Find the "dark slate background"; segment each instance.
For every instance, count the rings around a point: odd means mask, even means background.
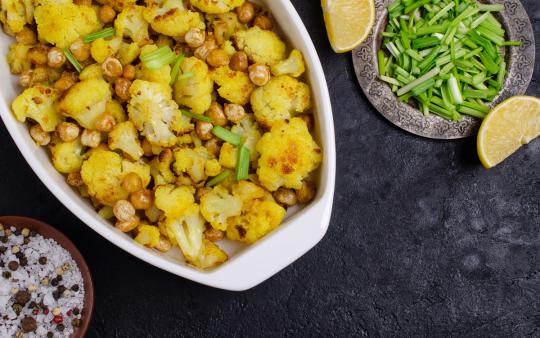
[[[477,158],[474,139],[446,142],[428,140],[410,135],[389,124],[369,104],[357,85],[349,54],[336,56],[328,46],[318,0],[293,0],[315,43],[323,63],[332,96],[337,139],[338,171],[333,217],[327,236],[316,248],[262,285],[243,293],[234,293],[208,288],[161,271],[136,259],[100,237],[67,211],[44,187],[26,164],[2,125],[0,151],[3,163],[0,167],[0,213],[32,216],[54,224],[72,238],[88,261],[95,281],[96,305],[89,337],[258,336],[373,336],[540,337],[540,141],[533,142],[496,169],[485,171]],[[524,0],[537,34],[535,40],[540,41],[540,0]],[[538,82],[534,79],[527,94],[539,96]],[[539,75],[540,65],[537,61],[535,79]]]

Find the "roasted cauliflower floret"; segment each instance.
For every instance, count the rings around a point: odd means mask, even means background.
[[[243,180],[235,184],[232,188],[232,194],[243,202],[243,210],[249,209],[248,206],[251,201],[258,199],[263,199],[267,193],[263,188],[252,182]]]
[[[112,7],[117,11],[121,11],[127,7],[131,6],[136,4],[136,0],[98,0],[97,2],[103,5],[108,5]]]
[[[275,64],[271,67],[272,74],[275,76],[285,75],[289,75],[293,77],[300,77],[305,71],[305,65],[303,56],[300,51],[295,49],[291,53],[288,58]]]
[[[122,37],[116,37],[107,40],[100,38],[92,42],[90,51],[93,59],[100,64],[104,62],[106,58],[115,55],[119,50],[121,46],[122,42]]]
[[[194,259],[189,260],[189,263],[198,268],[203,269],[208,269],[219,265],[227,260],[228,258],[227,254],[220,248],[215,244],[207,239],[203,239],[202,249],[198,256]]]
[[[243,105],[247,104],[254,89],[255,88],[249,77],[245,72],[231,70],[227,65],[214,70],[212,73],[212,78],[220,88],[217,90],[220,96],[232,103]]]
[[[135,80],[130,88],[131,99],[128,105],[128,110],[129,118],[140,132],[154,145],[166,147],[170,147],[176,144],[177,138],[173,131],[180,126],[182,119],[182,115],[172,97],[169,87],[163,84],[140,80]]]
[[[52,146],[50,148],[52,156],[52,161],[55,168],[61,173],[67,174],[72,173],[78,171],[81,167],[84,160],[83,153],[83,147],[81,143],[79,138],[74,141],[70,142],[59,143]]]
[[[66,3],[62,4],[48,4],[36,7],[34,15],[40,40],[44,40],[61,48],[69,47],[72,43],[88,34],[100,29],[102,25],[97,16],[96,12],[92,7],[83,5],[79,6],[72,3]]]
[[[210,26],[212,27],[216,41],[217,41],[218,45],[222,45],[227,42],[231,43],[230,42],[230,38],[238,31],[245,28],[238,20],[238,16],[233,11],[228,13],[220,14],[210,17]]]
[[[269,30],[263,30],[256,26],[244,31],[239,31],[235,34],[235,38],[238,48],[246,53],[251,61],[256,63],[265,64],[271,66],[281,61],[285,58],[285,53],[286,47],[284,42],[273,32]]]
[[[89,79],[77,83],[71,87],[60,102],[58,108],[59,112],[63,115],[74,119],[84,128],[94,130],[96,119],[106,110],[107,103],[111,101],[112,96],[109,84],[105,80],[95,79]]]
[[[8,55],[7,53],[6,59],[10,67],[11,74],[20,74],[25,71],[31,69],[31,62],[27,59],[27,55],[29,50],[32,46],[30,45],[26,45],[18,43],[14,43],[10,45]]]
[[[254,200],[249,210],[244,211],[242,215],[234,217],[229,220],[229,225],[227,229],[227,237],[232,240],[240,241],[248,244],[252,244],[278,227],[281,223],[287,211],[276,203],[269,201]]]
[[[160,238],[160,233],[159,229],[155,226],[147,225],[142,225],[137,228],[138,233],[134,240],[138,243],[145,246],[152,248],[158,245]]]
[[[151,169],[151,173],[154,180],[154,184],[157,186],[174,183],[176,179],[176,177],[171,169],[171,165],[173,161],[173,156],[171,150],[163,150],[158,156],[154,157],[150,163]]]
[[[219,158],[219,162],[223,167],[231,169],[235,169],[237,165],[238,153],[238,148],[237,148],[229,143],[224,143],[221,148],[220,151]]]
[[[88,66],[83,69],[79,75],[79,79],[82,81],[92,79],[96,79],[103,80],[103,72],[100,64],[95,63]]]
[[[133,42],[132,43],[128,43],[122,42],[118,52],[118,57],[122,64],[125,65],[131,64],[139,55],[140,53],[140,48],[137,43]]]
[[[14,100],[12,104],[12,109],[14,114],[18,121],[25,122],[27,118],[29,118],[37,122],[44,131],[50,132],[54,131],[57,125],[61,120],[60,116],[57,112],[55,105],[55,100],[57,99],[57,95],[55,91],[48,87],[40,85],[35,86],[27,89]]]
[[[168,90],[170,90],[169,85],[171,78],[171,65],[165,65],[158,69],[150,69],[146,67],[142,62],[137,67],[136,74],[136,78],[142,80],[153,82],[161,83],[166,86]],[[142,47],[140,51],[141,56],[154,51],[158,49],[157,45],[147,45]]]
[[[191,4],[196,7],[203,12],[211,14],[217,14],[229,12],[235,8],[240,6],[244,4],[245,0],[190,0]]]
[[[189,107],[194,113],[201,114],[208,110],[211,104],[212,100],[213,82],[209,73],[207,64],[195,57],[189,57],[184,60],[181,65],[181,69],[182,73],[190,73],[194,76],[188,77],[178,77],[174,84],[174,97],[177,103],[180,105]]]
[[[183,38],[187,31],[193,28],[205,29],[204,19],[200,13],[190,11],[184,8],[183,3],[177,0],[165,0],[159,3],[154,3],[148,6],[145,10],[144,15],[147,21],[150,22],[152,29],[158,33],[178,39]]]
[[[155,192],[155,204],[158,209],[162,210],[168,219],[174,219],[179,218],[186,214],[193,205],[195,200],[192,189],[186,186],[162,185],[163,186],[158,186]]]
[[[25,6],[23,2],[19,0],[2,0],[1,2],[0,21],[13,33],[17,33],[21,31],[27,23],[26,14],[26,10]]]
[[[311,102],[310,90],[307,85],[287,75],[272,78],[265,86],[255,89],[250,97],[251,105],[258,123],[267,128],[273,126],[276,122],[290,119],[296,113],[300,113],[310,108]]]
[[[260,183],[270,191],[274,191],[283,186],[289,188],[298,189],[302,187],[302,180],[320,165],[322,157],[321,153],[321,149],[313,139],[308,130],[306,123],[301,118],[292,118],[289,123],[282,121],[276,122],[272,128],[271,132],[266,133],[257,144],[257,149],[261,155],[259,159],[257,172]]]
[[[215,229],[225,231],[227,228],[227,222],[230,217],[241,215],[242,210],[242,200],[239,198],[232,195],[224,188],[220,186],[216,186],[212,190],[201,197],[200,206],[202,215],[211,225]]]
[[[122,178],[123,178],[130,173],[134,173],[138,175],[142,182],[142,188],[146,188],[150,182],[151,178],[150,170],[151,171],[150,165],[147,164],[142,160],[134,162],[128,161],[130,160],[123,159],[122,164]]]
[[[135,160],[139,159],[143,156],[144,152],[140,144],[137,131],[135,127],[131,121],[127,121],[116,125],[113,129],[109,134],[109,146],[112,151],[117,149],[121,150]]]
[[[147,44],[149,41],[148,24],[143,15],[145,7],[134,5],[124,8],[122,11],[117,17],[114,23],[117,36],[129,37],[140,46]]]
[[[194,182],[201,182],[209,177],[218,175],[221,171],[221,166],[218,161],[208,151],[205,147],[200,146],[195,148],[183,148],[175,150],[174,153],[175,162],[173,166],[174,169],[177,174],[187,173]]]
[[[120,123],[126,121],[127,117],[123,107],[122,106],[118,101],[114,99],[108,102],[107,102],[106,106],[105,111],[113,116],[116,122],[116,123]]]
[[[245,117],[237,124],[232,127],[231,131],[241,136],[243,142],[243,146],[250,150],[250,161],[254,161],[258,159],[259,153],[256,149],[256,145],[261,137],[261,133],[257,124],[254,120],[251,114]]]
[[[178,244],[186,259],[189,262],[196,260],[203,251],[203,234],[205,227],[204,220],[200,214],[198,204],[190,204],[183,213],[183,214],[177,217],[167,217],[165,222],[168,233],[173,237],[172,239]]]

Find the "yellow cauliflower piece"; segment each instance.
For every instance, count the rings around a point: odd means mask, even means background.
[[[105,111],[107,104],[112,98],[111,90],[109,85],[105,80],[95,79],[89,79],[77,83],[71,87],[60,102],[58,108],[59,112],[65,116],[73,118],[83,127],[87,129],[95,129],[95,120]]]
[[[37,122],[44,131],[51,132],[55,130],[57,125],[61,121],[61,117],[57,112],[55,105],[55,100],[57,99],[57,95],[55,91],[48,87],[40,85],[35,86],[27,89],[14,100],[12,104],[12,110],[17,120],[24,123],[28,117],[29,118]]]
[[[201,251],[197,257],[193,259],[188,259],[188,262],[194,266],[200,269],[208,269],[219,265],[224,262],[228,259],[228,255],[220,248],[214,243],[206,239],[203,239],[203,243]]]
[[[168,219],[174,219],[179,218],[186,214],[193,205],[195,200],[192,189],[187,186],[163,185],[156,188],[155,193],[155,204],[158,209],[162,210]]]
[[[127,117],[123,107],[122,106],[118,101],[114,99],[106,103],[105,111],[113,116],[116,122],[116,123],[120,123],[126,121]]]
[[[152,159],[150,163],[151,169],[151,173],[154,180],[154,184],[157,186],[174,183],[176,181],[176,177],[171,169],[171,165],[173,161],[173,156],[171,150],[165,150],[160,154]]]
[[[132,5],[123,9],[116,19],[114,23],[117,36],[130,38],[140,46],[147,44],[149,41],[148,23],[145,19],[143,14],[145,7],[136,5]]]
[[[225,231],[227,228],[227,222],[229,218],[240,215],[242,211],[242,203],[241,199],[232,195],[224,188],[220,186],[216,186],[212,190],[201,197],[200,204],[201,212],[203,216],[211,225],[215,229]]]
[[[151,170],[150,165],[146,164],[142,160],[134,162],[128,161],[130,160],[123,159],[122,164],[122,179],[130,173],[134,173],[138,175],[141,179],[143,188],[146,188],[150,182],[151,178]]]
[[[246,209],[245,205],[251,201],[257,199],[264,199],[267,192],[263,188],[252,182],[243,180],[235,184],[232,188],[232,194],[241,200],[243,204],[243,209]]]
[[[141,62],[136,69],[136,78],[147,81],[161,83],[166,86],[170,91],[171,71],[171,65],[165,65],[158,69],[149,69]],[[147,45],[141,48],[140,55],[142,56],[153,51],[159,48],[155,45]]]
[[[224,143],[221,148],[220,150],[219,159],[219,163],[224,167],[231,169],[235,169],[237,165],[238,151],[238,149],[234,146],[229,143]]]
[[[103,5],[108,5],[112,7],[117,11],[119,12],[128,7],[136,4],[136,0],[98,0],[97,2]]]
[[[239,49],[244,51],[252,62],[263,64],[271,66],[281,61],[285,58],[285,53],[286,47],[284,42],[273,32],[269,30],[264,30],[256,26],[255,26],[247,30],[239,31],[235,34],[235,40]]]
[[[122,123],[117,124],[109,134],[109,146],[112,151],[117,149],[121,150],[135,160],[139,160],[143,156],[144,152],[140,144],[137,131],[135,127],[131,121],[127,121]]]
[[[122,37],[114,37],[106,41],[103,37],[93,41],[91,44],[90,52],[93,59],[100,64],[104,62],[107,57],[114,56],[119,50],[121,46],[122,42]]]
[[[103,206],[98,212],[99,216],[100,216],[105,219],[109,220],[115,217],[114,214],[113,208],[110,206]],[[86,197],[88,197],[87,195]]]
[[[34,15],[37,26],[39,39],[55,45],[61,48],[65,48],[70,46],[74,42],[80,38],[100,29],[102,25],[97,16],[96,12],[92,7],[83,5],[79,6],[72,3],[65,3],[61,4],[45,4],[36,8]]]
[[[203,61],[195,57],[189,57],[184,60],[181,65],[181,69],[182,73],[192,73],[193,76],[184,78],[180,77],[177,78],[174,84],[174,97],[177,103],[180,105],[189,107],[194,113],[201,114],[208,110],[211,104],[212,100],[213,82],[209,73],[207,64]]]
[[[291,53],[287,59],[279,62],[280,63],[274,64],[271,68],[272,74],[275,76],[285,75],[289,75],[293,77],[300,77],[305,71],[305,65],[303,56],[300,51],[295,49]]]
[[[145,246],[152,248],[158,245],[160,238],[160,233],[159,229],[155,226],[147,225],[142,225],[137,228],[138,233],[134,240],[138,243]]]
[[[221,171],[221,166],[211,153],[204,147],[200,146],[195,148],[183,148],[175,150],[174,153],[175,162],[173,166],[174,169],[177,174],[187,173],[194,182],[201,182],[209,177],[218,175]]]
[[[238,31],[245,27],[238,21],[238,16],[233,12],[229,12],[227,13],[210,16],[210,26],[212,27],[216,41],[217,41],[218,45],[222,45],[226,42],[230,42],[231,37]]]
[[[245,0],[190,0],[190,4],[194,6],[203,12],[211,14],[217,14],[229,12],[235,8],[240,6],[244,4]]]
[[[253,91],[250,101],[258,123],[267,128],[272,127],[276,122],[290,119],[296,113],[300,113],[310,108],[311,102],[310,89],[306,84],[286,75],[274,77],[264,86],[260,87]]]
[[[88,187],[88,194],[100,202],[105,205],[113,206],[119,200],[127,199],[129,194],[122,186],[123,171],[122,164],[122,158],[117,153],[100,149],[94,149],[90,154],[89,158],[82,164],[81,175],[84,182]]]
[[[308,130],[306,123],[301,118],[292,118],[289,123],[282,121],[276,122],[269,133],[265,133],[257,145],[257,149],[261,155],[257,172],[260,183],[270,191],[275,191],[282,186],[299,190],[302,186],[302,180],[320,165],[322,158],[321,149],[313,139]]]
[[[125,65],[131,64],[139,55],[140,53],[140,48],[137,43],[134,42],[130,43],[122,42],[118,52],[118,57],[122,64]]]
[[[156,3],[152,4],[145,9],[144,15],[147,21],[150,22],[152,29],[161,34],[178,39],[183,37],[191,28],[205,29],[204,19],[200,13],[190,11],[184,8],[182,1],[178,0],[164,0],[158,4]]]
[[[190,204],[182,214],[177,217],[167,217],[165,223],[169,237],[177,243],[184,255],[187,261],[195,260],[201,253],[203,249],[203,233],[205,229],[205,223],[199,212],[199,206],[196,204]]]
[[[26,10],[25,6],[23,2],[18,0],[1,0],[0,4],[1,6],[0,16],[0,20],[13,34],[17,33],[21,31],[27,23],[26,14]]]
[[[212,78],[220,88],[217,90],[220,96],[232,103],[243,105],[247,104],[249,102],[250,96],[255,87],[245,72],[232,70],[227,66],[216,68],[212,73]]]
[[[86,80],[95,79],[103,80],[103,74],[102,69],[100,64],[95,63],[90,65],[86,67],[81,71],[79,75],[79,79],[82,81]]]
[[[20,74],[25,71],[29,70],[31,67],[31,62],[27,58],[28,50],[33,47],[30,45],[26,45],[18,43],[14,43],[10,45],[8,55],[7,53],[6,59],[10,67],[11,74]]]
[[[179,120],[182,119],[182,115],[172,97],[169,87],[161,83],[157,83],[141,80],[135,80],[130,88],[131,99],[128,105],[128,110],[129,118],[140,132],[154,145],[166,147],[170,147],[176,144],[177,138],[173,132],[179,125]]]
[[[52,146],[50,148],[52,156],[52,161],[55,168],[61,173],[66,173],[64,174],[72,173],[78,171],[81,167],[84,159],[83,154],[83,147],[79,138],[74,141],[70,142],[59,143]]]
[[[242,215],[231,218],[227,229],[227,238],[249,244],[255,243],[258,240],[276,228],[280,225],[286,213],[285,209],[276,203],[268,201],[255,200],[249,210],[245,211]]]
[[[237,134],[241,136],[243,142],[243,146],[250,150],[250,161],[254,161],[258,159],[259,153],[256,149],[256,145],[261,137],[261,133],[259,128],[257,124],[254,120],[251,114],[245,116],[239,123],[234,125],[231,129],[232,132]]]

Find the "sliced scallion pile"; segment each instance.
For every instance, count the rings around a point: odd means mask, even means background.
[[[521,46],[521,41],[506,41],[504,28],[492,13],[504,10],[503,4],[481,4],[473,0],[395,0],[388,8],[389,15],[386,30],[382,33],[383,41],[377,55],[379,75],[381,80],[388,83],[401,101],[407,102],[411,99],[415,100],[420,110],[425,114],[433,113],[449,120],[459,121],[462,114],[483,118],[489,110],[487,103],[491,102],[503,87],[507,66],[501,50],[504,46]]]

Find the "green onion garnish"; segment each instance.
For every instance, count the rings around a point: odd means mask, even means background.
[[[92,33],[88,35],[83,38],[83,42],[86,44],[90,43],[98,39],[103,38],[103,39],[108,38],[114,36],[115,32],[113,27],[109,27],[97,32]]]
[[[177,59],[177,55],[171,50],[169,46],[163,46],[149,53],[140,56],[142,63],[149,69],[158,69],[162,67],[170,64]]]
[[[232,173],[230,170],[224,170],[223,172],[218,175],[214,177],[209,181],[207,182],[206,186],[208,187],[212,187],[220,183],[229,177]]]
[[[78,72],[80,73],[82,69],[82,67],[81,65],[68,48],[64,48],[63,51],[65,55],[68,60],[74,67],[77,71]]]
[[[193,119],[199,120],[205,122],[212,122],[212,119],[209,117],[199,114],[194,113],[186,110],[181,110],[182,114]]]
[[[215,136],[224,141],[236,146],[239,146],[241,142],[241,138],[240,135],[234,133],[220,126],[215,126],[212,130],[212,132]]]
[[[190,78],[194,76],[194,73],[192,72],[186,72],[178,76],[178,80],[182,80]]]
[[[181,64],[185,58],[186,57],[182,54],[178,56],[173,65],[171,72],[171,78],[170,85],[173,85],[180,71],[180,68]]]
[[[249,177],[250,157],[250,150],[243,146],[239,149],[237,168],[236,169],[236,177],[237,181],[244,180],[248,178]]]

